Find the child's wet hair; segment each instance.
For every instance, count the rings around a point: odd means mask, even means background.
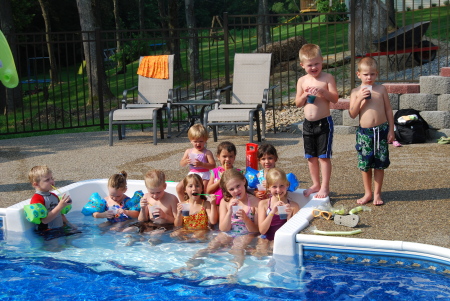
[[[192,140],[199,139],[204,139],[205,141],[208,140],[209,136],[208,132],[205,127],[201,124],[197,123],[198,124],[194,124],[188,131],[188,139],[192,141]]]
[[[127,173],[124,171],[120,171],[120,172],[111,176],[108,181],[108,187],[116,189],[126,189],[127,187]]]
[[[258,156],[258,160],[262,158],[265,155],[271,155],[278,159],[278,157],[276,149],[273,145],[269,144],[264,144],[260,146],[259,145],[257,156]]]
[[[266,183],[267,183],[266,187],[269,188],[274,183],[278,181],[282,181],[283,182],[288,186],[290,184],[288,180],[285,172],[279,168],[272,168],[267,172],[266,177]]]
[[[49,174],[52,174],[52,172],[48,166],[44,165],[39,165],[41,166],[36,166],[32,167],[28,174],[28,178],[31,184],[36,183],[40,181],[41,177],[45,176]]]
[[[378,66],[377,62],[374,58],[370,57],[365,57],[361,59],[360,59],[357,64],[357,71],[360,72],[362,68],[362,67],[366,67],[371,68],[378,70]]]
[[[191,180],[195,182],[193,183],[200,184],[202,188],[201,194],[203,194],[205,193],[204,189],[205,189],[202,178],[197,174],[188,174],[183,180],[184,198],[186,200],[190,199],[189,198],[189,197],[185,191],[186,188],[188,184]],[[201,199],[206,200],[206,196],[201,196]]]
[[[301,63],[304,60],[309,60],[313,59],[317,57],[322,57],[321,50],[319,46],[315,44],[304,44],[299,51],[299,58]]]
[[[236,156],[237,154],[236,146],[233,143],[228,141],[224,141],[219,144],[217,148],[217,156],[221,156],[220,155],[223,150],[225,150],[230,153],[233,152]]]
[[[247,190],[248,184],[247,186],[247,181],[245,177],[242,173],[243,172],[236,170],[238,169],[229,169],[224,172],[221,177],[220,182],[220,187],[222,191],[223,195],[223,199],[227,202],[232,198],[231,194],[227,191],[226,185],[231,179],[235,179],[244,181],[245,183],[245,190]]]
[[[157,188],[164,184],[165,184],[165,174],[162,170],[158,170],[154,169],[156,170],[151,170],[146,173],[144,177],[145,183],[146,188],[148,189]]]

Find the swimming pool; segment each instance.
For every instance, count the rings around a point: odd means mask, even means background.
[[[258,258],[249,254],[245,259],[243,267],[238,270],[225,249],[220,249],[199,260],[197,267],[181,273],[176,272],[198,250],[206,247],[206,242],[175,242],[168,236],[162,236],[159,240],[148,242],[148,235],[118,233],[104,230],[97,226],[103,221],[87,217],[73,210],[67,217],[81,229],[84,233],[45,242],[30,233],[23,239],[0,240],[0,299],[13,300],[37,299],[104,300],[110,299],[131,300],[158,298],[162,300],[178,299],[237,300],[254,300],[264,298],[270,300],[342,300],[355,299],[386,300],[450,299],[450,267],[443,262],[432,262],[424,258],[393,256],[387,253],[365,254],[321,248],[311,245],[303,247],[303,267],[275,260],[270,256]]]

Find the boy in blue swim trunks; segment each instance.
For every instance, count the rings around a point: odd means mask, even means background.
[[[359,115],[359,126],[356,136],[356,148],[358,155],[358,167],[362,172],[365,193],[363,197],[357,200],[357,204],[365,204],[373,200],[373,205],[382,205],[381,190],[384,177],[384,170],[390,165],[388,143],[392,143],[395,139],[394,130],[394,120],[390,103],[387,91],[384,86],[374,84],[378,74],[376,61],[370,57],[365,57],[358,62],[358,67],[357,76],[361,79],[362,85],[352,90],[350,104],[349,113],[350,117],[355,118]],[[374,190],[372,195],[372,178],[374,178]]]
[[[329,185],[332,167],[331,162],[334,126],[333,121],[330,115],[330,102],[336,103],[338,100],[338,94],[334,77],[330,74],[322,72],[323,57],[319,46],[314,44],[305,44],[299,51],[300,64],[307,74],[299,79],[297,85],[297,90],[295,102],[297,107],[304,107],[305,119],[303,129],[303,134],[305,154],[305,158],[308,159],[308,165],[313,184],[303,192],[307,198],[311,193],[317,192],[315,198],[324,198],[328,196],[330,191]],[[322,185],[320,182],[320,171],[322,174]]]

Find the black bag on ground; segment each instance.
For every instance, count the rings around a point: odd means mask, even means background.
[[[412,109],[401,109],[396,112],[394,116],[394,123],[396,127],[395,136],[397,141],[403,144],[422,143],[426,142],[427,136],[427,131],[429,127],[428,123],[421,117],[419,111]],[[417,115],[417,120],[408,120],[404,123],[399,123],[398,119],[403,116],[407,116],[408,115]]]

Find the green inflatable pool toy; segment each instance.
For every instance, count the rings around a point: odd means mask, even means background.
[[[43,206],[40,202],[35,204],[24,205],[24,211],[26,219],[30,222],[35,224],[39,224],[41,223],[41,219],[47,217],[47,210],[44,205]]]
[[[72,206],[70,203],[69,205],[65,207],[61,210],[61,214],[65,214],[64,215],[68,213],[72,208]]]
[[[0,30],[0,81],[8,88],[14,88],[18,85],[19,81],[17,72],[13,57],[8,43],[5,37]]]

